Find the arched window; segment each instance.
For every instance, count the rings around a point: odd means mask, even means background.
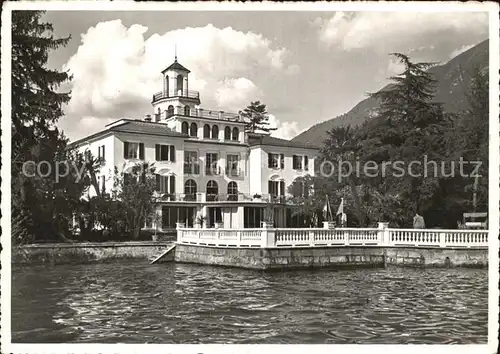
[[[169,105],[167,111],[167,118],[173,116],[174,114],[174,107],[171,105]]]
[[[165,78],[166,83],[165,88],[167,95],[168,98],[170,96],[169,87],[169,77],[167,74]]]
[[[197,185],[195,181],[191,179],[190,179],[185,182],[184,192],[185,194],[185,200],[196,200],[197,186]]]
[[[181,92],[181,96],[183,92],[183,85],[184,77],[182,75],[178,75],[176,79],[176,94],[178,94],[180,90]]]
[[[185,106],[184,109],[184,115],[186,116],[190,116],[190,108],[189,106]]]
[[[236,127],[235,126],[232,130],[232,140],[237,141],[239,140],[239,129]]]
[[[187,122],[182,122],[181,127],[181,132],[184,134],[188,134],[189,130],[189,126]]]
[[[213,125],[212,128],[212,134],[211,138],[214,139],[218,139],[219,131],[219,129],[217,125]]]
[[[228,127],[226,126],[224,130],[224,140],[231,140],[231,131],[230,127]]]
[[[192,124],[191,122],[190,129],[190,136],[196,137],[198,135],[197,131],[198,127],[197,129],[197,124],[193,122]]]
[[[238,197],[238,187],[236,182],[232,181],[230,182],[229,183],[227,188],[228,200],[231,201],[237,201]]]
[[[204,131],[203,129],[204,133],[204,138],[210,138],[210,126],[207,124],[204,125]]]
[[[218,184],[214,180],[210,180],[207,184],[206,191],[206,200],[209,201],[214,201],[218,199]]]

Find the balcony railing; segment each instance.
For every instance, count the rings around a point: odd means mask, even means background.
[[[189,194],[183,193],[171,193],[155,192],[155,201],[160,203],[165,202],[195,202],[199,203],[212,202],[234,202],[257,203],[262,203],[285,204],[287,199],[283,196],[273,196],[268,194],[264,194],[232,193],[214,193],[198,192]]]
[[[207,229],[177,228],[177,243],[209,245],[228,247],[333,247],[357,246],[374,247],[380,246],[389,247],[475,248],[480,249],[488,249],[488,230],[455,230],[423,229],[394,229],[382,227],[376,228],[331,228],[326,224],[324,228],[307,228],[291,229],[275,228],[249,229]]]
[[[199,100],[199,93],[198,91],[186,90],[171,90],[167,91],[161,91],[157,93],[154,94],[152,100],[153,103],[165,98],[176,97],[181,97],[194,99]]]
[[[206,166],[205,169],[205,174],[209,176],[214,175],[220,175],[221,173],[221,168],[217,166]]]

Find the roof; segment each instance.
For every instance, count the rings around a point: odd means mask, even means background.
[[[266,145],[271,146],[290,147],[297,148],[310,149],[319,150],[320,148],[311,144],[305,144],[298,142],[294,142],[289,140],[277,138],[266,135],[261,135],[260,137],[256,137],[249,140],[249,146]]]
[[[122,119],[123,123],[122,124],[114,125],[110,127],[99,132],[78,140],[69,144],[69,146],[74,146],[92,139],[95,138],[107,135],[114,132],[130,133],[152,135],[168,137],[175,137],[184,138],[188,137],[188,135],[171,130],[169,127],[162,123],[150,122],[139,120],[126,119]]]
[[[189,70],[179,63],[178,63],[177,59],[175,59],[174,63],[173,63],[161,72],[164,73],[165,71],[172,70],[177,70],[184,71],[188,73],[190,73],[190,70]]]

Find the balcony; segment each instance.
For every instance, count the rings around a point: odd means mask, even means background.
[[[221,168],[217,166],[206,166],[205,169],[205,175],[207,176],[220,175],[221,173]]]
[[[229,194],[225,194],[219,193],[215,194],[211,193],[199,192],[191,194],[179,193],[167,193],[155,192],[155,202],[159,203],[168,202],[204,203],[206,202],[210,203],[219,202],[233,202],[256,203],[286,204],[286,198],[283,196],[274,196],[267,194],[251,194],[247,193]]]
[[[226,176],[231,177],[240,177],[244,175],[243,170],[237,167],[232,167],[234,168],[226,168],[225,172]]]
[[[163,99],[170,98],[178,97],[192,99],[198,101],[198,105],[200,100],[199,98],[200,96],[198,91],[186,90],[170,90],[168,91],[161,91],[157,93],[154,94],[152,98],[152,103],[158,102],[159,101]]]

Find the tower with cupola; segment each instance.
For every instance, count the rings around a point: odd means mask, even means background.
[[[154,93],[152,103],[155,121],[163,121],[175,115],[183,115],[190,116],[190,112],[195,109],[195,106],[200,104],[199,92],[195,91],[189,90],[189,70],[178,62],[176,55],[172,64],[162,71],[162,91]]]

